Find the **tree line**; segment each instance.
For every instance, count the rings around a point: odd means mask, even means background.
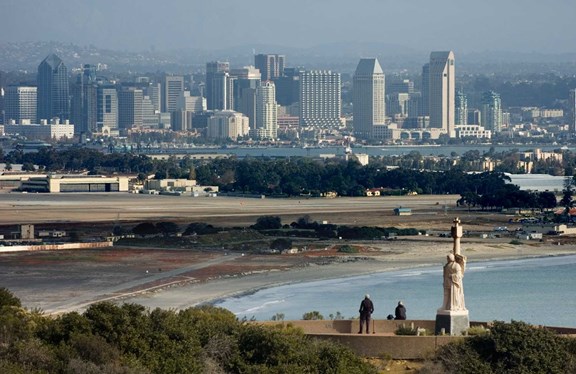
[[[467,173],[460,168],[441,171],[433,171],[410,168],[408,163],[405,167],[388,170],[385,159],[375,160],[364,166],[355,161],[339,159],[319,160],[302,157],[276,159],[272,158],[226,158],[207,161],[199,160],[170,158],[166,160],[155,160],[143,155],[124,153],[103,154],[98,151],[84,148],[72,148],[64,150],[46,148],[34,153],[25,153],[21,150],[15,150],[6,155],[0,153],[1,161],[37,165],[44,171],[87,171],[92,174],[117,172],[137,174],[141,180],[152,174],[156,178],[181,178],[196,179],[200,185],[215,185],[223,192],[258,194],[274,196],[319,196],[331,192],[341,196],[364,196],[367,189],[380,188],[382,194],[404,195],[409,192],[421,194],[461,194],[460,203],[469,207],[479,207],[486,209],[501,207],[550,208],[556,206],[554,193],[533,193],[519,190],[502,172]],[[416,155],[412,155],[414,165],[418,165]]]

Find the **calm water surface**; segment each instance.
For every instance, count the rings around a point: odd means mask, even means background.
[[[215,304],[230,310],[239,317],[255,318],[259,320],[268,320],[277,313],[284,313],[287,320],[300,319],[305,312],[316,310],[326,317],[339,311],[345,318],[356,317],[360,301],[365,293],[371,294],[375,307],[375,318],[383,318],[392,313],[398,300],[403,300],[407,308],[409,319],[435,319],[436,310],[442,303],[442,263],[435,267],[379,273],[370,275],[289,285],[260,290],[252,294],[223,300]],[[464,281],[465,297],[471,320],[487,321],[496,320],[506,321],[518,320],[536,324],[571,327],[576,326],[576,255],[533,259],[468,263]]]

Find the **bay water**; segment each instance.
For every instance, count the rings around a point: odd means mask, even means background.
[[[240,318],[268,320],[278,313],[284,314],[284,320],[299,320],[305,312],[318,311],[327,319],[338,314],[347,319],[357,317],[359,305],[365,294],[370,294],[375,306],[374,319],[384,319],[393,312],[398,301],[402,300],[406,306],[408,318],[434,320],[437,308],[441,305],[443,296],[442,281],[442,263],[436,266],[397,271],[389,271],[367,275],[302,283],[296,283],[264,289],[249,294],[217,301],[215,305],[230,310]],[[576,255],[515,260],[480,262],[468,262],[464,280],[465,301],[471,321],[523,321],[532,324],[567,327],[576,327]]]

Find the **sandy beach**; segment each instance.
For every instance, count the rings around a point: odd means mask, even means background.
[[[481,239],[478,234],[491,232],[495,226],[508,225],[509,230],[517,230],[521,225],[508,223],[513,216],[490,212],[472,212],[454,206],[457,195],[369,198],[299,199],[181,198],[124,194],[17,194],[0,194],[0,223],[7,227],[6,232],[14,231],[17,223],[34,223],[37,228],[75,230],[88,236],[109,233],[114,225],[122,224],[129,231],[137,222],[169,220],[183,226],[191,222],[205,222],[224,227],[249,227],[259,216],[272,214],[280,216],[285,225],[306,214],[313,220],[337,224],[426,229],[432,231],[431,235],[403,237],[396,240],[356,241],[323,241],[298,239],[298,247],[308,249],[296,254],[257,254],[257,250],[243,253],[241,249],[178,247],[163,246],[159,248],[125,247],[115,245],[112,249],[8,253],[0,253],[0,285],[13,291],[28,308],[39,308],[48,313],[60,313],[75,310],[83,310],[92,303],[103,300],[137,303],[153,308],[181,309],[277,285],[354,276],[379,272],[427,266],[443,266],[446,254],[452,249],[452,239],[439,237],[438,232],[448,232],[455,216],[461,218],[464,229],[471,232],[462,239],[462,250],[468,262],[576,254],[576,238],[560,236],[547,237],[542,241],[523,241],[511,245],[512,236]],[[393,208],[400,206],[412,207],[412,216],[393,216]],[[336,251],[343,244],[352,245],[360,251],[354,255]]]
[[[310,263],[306,265],[282,270],[274,269],[234,275],[224,275],[205,281],[189,283],[137,294],[133,296],[123,298],[123,302],[134,302],[150,308],[163,308],[180,309],[243,294],[254,292],[260,289],[293,283],[348,277],[386,271],[433,266],[442,267],[447,253],[451,250],[450,239],[443,241],[413,240],[399,240],[386,245],[384,249],[372,248],[373,252],[368,252],[361,256],[342,256],[335,258],[326,258],[326,264]],[[576,245],[570,244],[545,243],[516,245],[508,244],[503,241],[489,244],[474,242],[463,243],[463,254],[467,256],[470,263],[477,261],[493,261],[551,256],[576,255]]]

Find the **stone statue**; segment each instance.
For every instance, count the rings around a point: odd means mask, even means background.
[[[453,246],[453,251],[447,257],[447,263],[445,264],[443,273],[444,275],[443,285],[444,289],[444,298],[441,310],[460,311],[466,310],[464,301],[463,280],[466,263],[466,257],[460,254],[460,239],[463,234],[459,218],[455,218],[451,230],[451,235],[454,241]]]
[[[443,271],[443,283],[444,297],[442,306],[437,310],[436,319],[435,334],[439,334],[460,335],[465,334],[469,327],[469,313],[465,306],[464,298],[463,281],[464,274],[466,267],[466,257],[461,254],[460,247],[460,239],[463,233],[459,218],[455,218],[451,230],[451,235],[453,239],[453,250],[447,257],[447,262],[444,266]]]

